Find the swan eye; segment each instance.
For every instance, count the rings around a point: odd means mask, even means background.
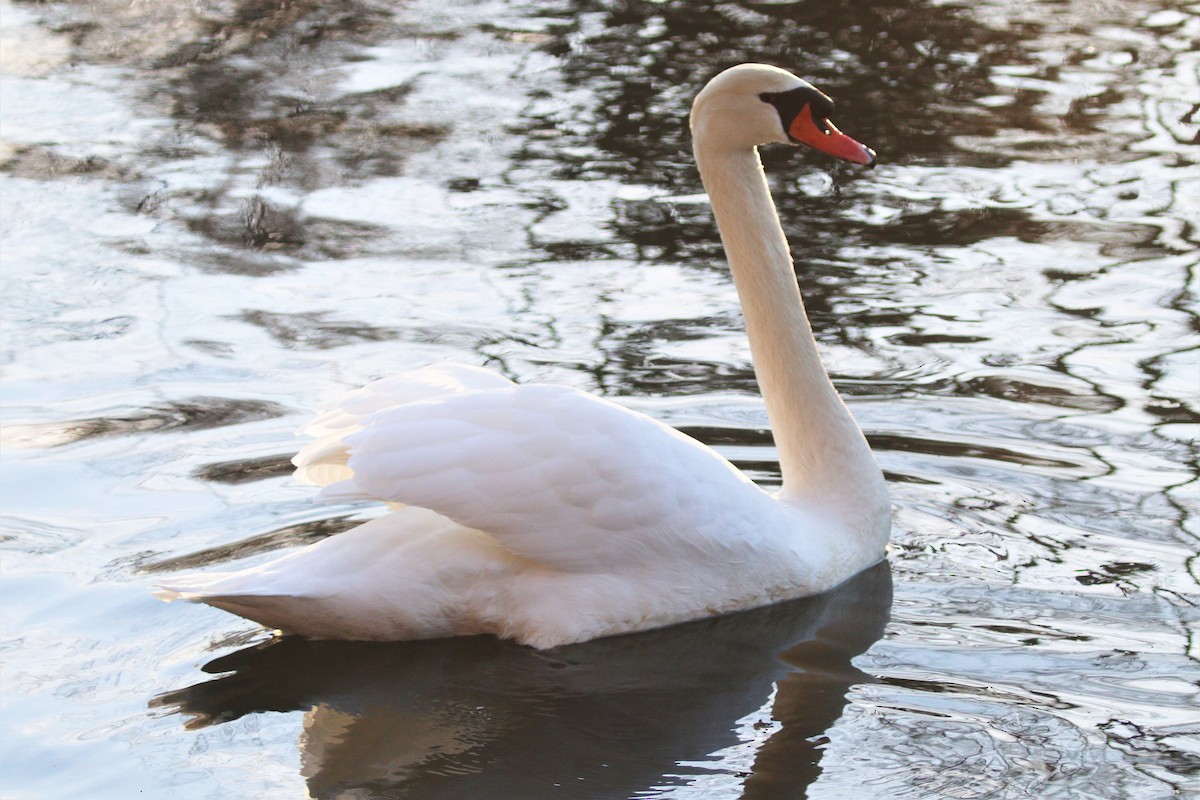
[[[794,122],[804,109],[808,108],[812,123],[824,134],[832,132],[826,120],[833,114],[834,104],[830,98],[812,86],[803,86],[783,92],[766,92],[759,94],[759,99],[774,106],[778,113],[784,130],[790,133]]]
[[[819,95],[810,102],[811,113],[815,126],[827,135],[830,131],[827,121],[829,117],[833,115],[834,111],[834,104],[831,99],[823,95]]]

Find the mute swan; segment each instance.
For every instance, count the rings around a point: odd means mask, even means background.
[[[774,66],[743,64],[717,74],[695,98],[691,118],[696,160],[714,212],[743,309],[754,364],[779,453],[784,484],[775,496],[760,489],[715,451],[652,418],[570,388],[547,385],[520,386],[481,368],[444,364],[376,382],[334,401],[306,431],[316,438],[293,459],[300,479],[323,486],[318,499],[329,501],[374,500],[394,504],[391,513],[260,566],[236,572],[181,577],[159,588],[159,597],[203,602],[280,630],[317,638],[396,640],[490,633],[540,649],[646,629],[826,591],[882,559],[890,528],[890,509],[883,478],[863,436],[826,374],[799,293],[787,245],[756,149],[763,143],[804,144],[844,160],[871,166],[875,153],[842,133],[828,119],[833,101],[809,84]]]

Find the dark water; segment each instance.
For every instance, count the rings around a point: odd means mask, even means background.
[[[1200,794],[1200,493],[1197,484],[1200,13],[1176,2],[771,2],[213,2],[195,4],[74,2],[0,5],[0,129],[3,322],[3,668],[2,797],[632,798],[1165,798]],[[713,444],[767,486],[779,478],[732,291],[685,137],[689,98],[718,69],[744,60],[768,60],[810,78],[838,100],[838,125],[881,153],[870,173],[781,148],[764,154],[826,361],[885,466],[897,512],[890,561],[829,595],[730,617],[541,653],[488,639],[372,645],[281,640],[209,608],[159,604],[147,590],[162,571],[217,566],[336,534],[374,509],[318,506],[286,477],[296,429],[319,402],[372,378],[443,359],[487,364],[519,380],[575,384],[642,409]]]

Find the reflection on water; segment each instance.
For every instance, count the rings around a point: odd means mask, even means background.
[[[194,730],[264,711],[306,711],[299,747],[311,797],[341,797],[366,789],[371,796],[438,797],[631,797],[640,792],[711,780],[736,761],[750,771],[743,797],[800,796],[819,773],[822,734],[841,715],[849,687],[873,680],[850,663],[882,635],[891,602],[891,575],[884,563],[821,597],[662,630],[540,652],[488,637],[381,645],[281,639],[223,656],[204,666],[205,671],[228,675],[156,698],[155,706],[177,706]]]
[[[4,792],[25,797],[398,796],[738,797],[1176,797],[1200,784],[1197,410],[1200,15],[1178,2],[749,2],[288,2],[129,3],[84,0],[0,6],[0,163],[3,409],[4,707]],[[375,511],[317,505],[286,477],[296,429],[322,400],[371,378],[441,359],[488,364],[519,380],[564,382],[614,397],[709,442],[766,486],[779,474],[720,246],[689,155],[685,110],[698,86],[723,66],[754,58],[792,67],[838,99],[838,124],[880,152],[877,170],[851,170],[779,147],[764,156],[826,362],[880,457],[897,507],[890,565],[823,599],[542,655],[485,639],[372,647],[280,641],[214,611],[162,606],[145,592],[157,571],[223,566],[340,533]],[[197,666],[229,674],[192,687]]]

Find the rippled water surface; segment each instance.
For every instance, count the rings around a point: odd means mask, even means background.
[[[1166,798],[1200,794],[1200,705],[1197,279],[1200,208],[1200,7],[1176,2],[575,2],[63,2],[0,5],[0,188],[3,270],[3,672],[0,792],[5,797],[629,798]],[[297,428],[320,402],[375,377],[445,359],[490,365],[517,380],[575,384],[648,412],[714,445],[768,487],[779,475],[732,288],[685,136],[689,99],[718,69],[743,60],[771,61],[808,77],[838,99],[839,126],[879,150],[881,166],[868,172],[783,148],[763,154],[827,363],[885,467],[897,513],[889,561],[828,595],[743,614],[541,653],[486,638],[380,645],[275,640],[252,624],[205,607],[159,604],[148,590],[165,571],[217,567],[335,534],[377,511],[367,506],[320,506],[287,476]]]

